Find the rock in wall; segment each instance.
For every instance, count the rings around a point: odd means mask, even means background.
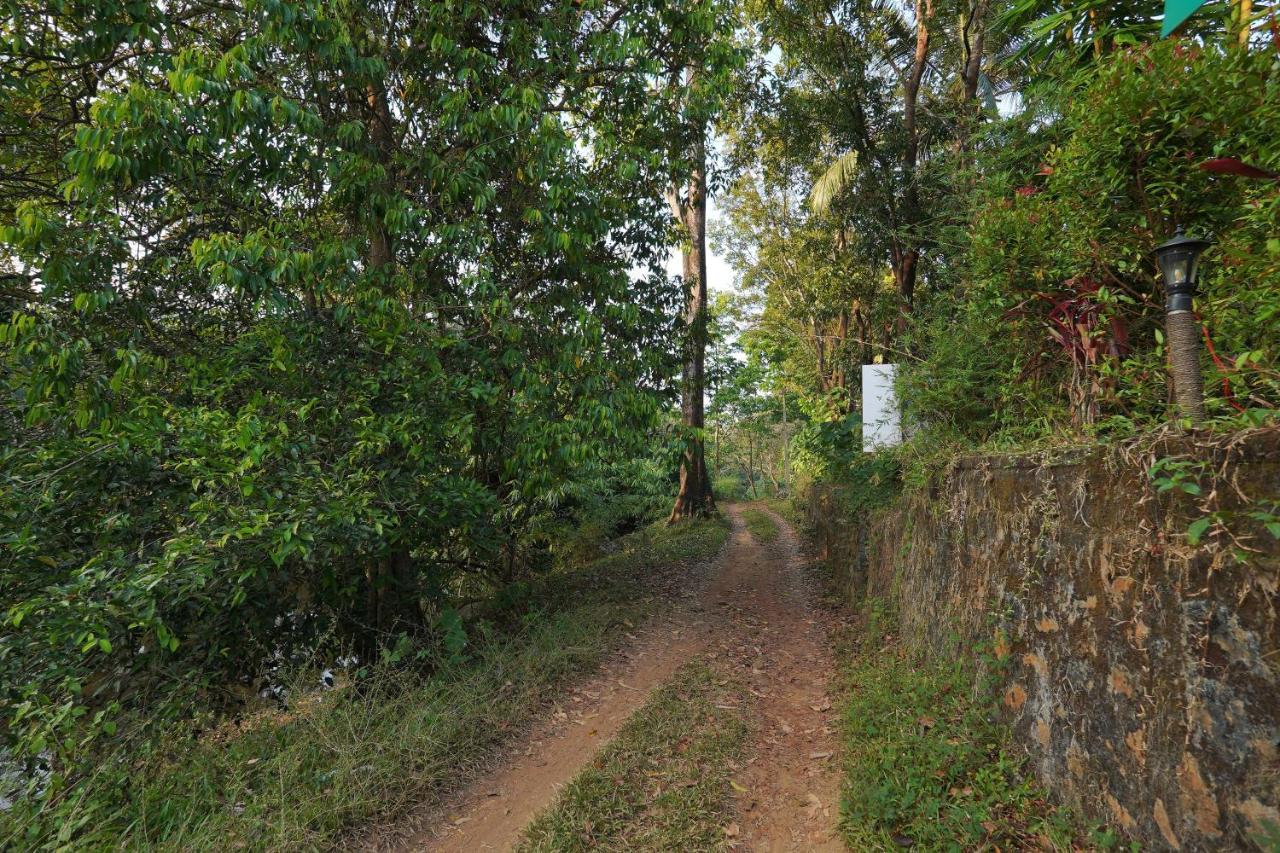
[[[810,492],[810,518],[824,555],[855,605],[868,596],[895,600],[904,638],[939,653],[952,641],[989,641],[1009,665],[1002,704],[1043,785],[1084,814],[1107,821],[1154,850],[1280,849],[1280,629],[1277,622],[1280,544],[1250,512],[1280,509],[1280,431],[1270,429],[1215,442],[1173,437],[1151,445],[1085,449],[1048,456],[971,457],[959,459],[925,488],[866,518],[849,518],[838,489],[816,486]],[[1181,459],[1185,485],[1159,493],[1147,471],[1157,458]],[[1213,519],[1198,546],[1188,545],[1187,528],[1200,517]]]

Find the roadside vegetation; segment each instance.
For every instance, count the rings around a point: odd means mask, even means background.
[[[738,63],[726,5],[685,0],[631,3],[525,0],[499,4],[309,0],[100,0],[13,0],[0,22],[0,433],[0,801],[72,841],[121,827],[143,839],[185,807],[134,799],[139,823],[85,810],[125,762],[141,767],[181,729],[218,725],[279,672],[358,656],[363,665],[407,654],[450,658],[471,611],[520,598],[550,572],[589,554],[576,530],[602,541],[650,520],[654,497],[669,512],[690,435],[670,428],[688,336],[680,308],[689,285],[664,270],[677,230],[663,198],[669,186],[694,186],[706,167],[696,152]],[[317,820],[317,832],[368,805],[360,798]],[[696,84],[679,70],[698,64]]]
[[[301,673],[284,709],[261,707],[237,722],[223,721],[198,737],[182,736],[142,754],[122,750],[60,798],[38,809],[29,801],[0,814],[0,846],[7,849],[75,846],[201,850],[250,849],[303,850],[336,845],[348,832],[432,802],[465,782],[495,746],[515,734],[567,683],[594,668],[632,626],[662,604],[666,584],[684,584],[691,568],[714,557],[728,535],[725,523],[715,520],[644,528],[615,542],[616,553],[577,568],[558,572],[529,587],[523,598],[492,606],[481,619],[455,625],[442,645],[402,645],[377,663],[345,675],[336,690],[317,690],[314,671]],[[671,711],[672,693],[657,715]]]
[[[845,774],[841,804],[841,833],[850,850],[1044,850],[1111,849],[1121,845],[1116,835],[1105,828],[1084,827],[1072,812],[1050,804],[1031,776],[1023,751],[1014,746],[1009,729],[1000,721],[998,703],[999,661],[977,650],[957,648],[952,655],[927,656],[913,653],[890,632],[896,623],[875,600],[866,609],[868,616],[858,636],[846,635],[838,648],[843,692],[841,720]]]
[[[1239,1],[1203,7],[1173,37],[1161,39],[1158,4],[1115,3],[1075,8],[1051,3],[841,6],[835,11],[815,0],[786,0],[756,10],[763,48],[777,52],[756,96],[739,105],[726,139],[734,174],[711,237],[737,272],[739,289],[717,301],[709,362],[716,377],[707,419],[727,468],[789,480],[796,494],[809,482],[845,483],[861,451],[862,365],[896,364],[906,443],[895,451],[905,486],[916,488],[960,454],[1110,442],[1158,433],[1183,419],[1170,397],[1163,280],[1152,251],[1180,227],[1213,240],[1201,261],[1196,313],[1208,430],[1226,435],[1277,421],[1280,398],[1280,238],[1280,54],[1259,5]]]
[[[743,711],[736,707],[741,694],[726,676],[704,663],[694,663],[683,667],[671,681],[659,688],[616,737],[560,795],[556,803],[527,827],[520,853],[566,853],[596,850],[661,850],[712,851],[727,848],[738,831],[732,823],[732,779],[750,729]]]
[[[803,495],[795,495],[788,497],[778,497],[767,499],[765,505],[784,519],[795,529],[799,532],[805,530],[808,526],[805,516]]]

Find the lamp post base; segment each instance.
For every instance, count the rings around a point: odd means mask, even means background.
[[[1203,378],[1199,353],[1199,325],[1193,313],[1188,310],[1169,311],[1166,316],[1166,331],[1170,357],[1170,377],[1173,383],[1175,400],[1182,415],[1190,420],[1195,425],[1200,425],[1205,419],[1203,392]]]

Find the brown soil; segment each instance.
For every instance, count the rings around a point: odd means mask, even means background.
[[[738,670],[747,689],[741,703],[750,709],[754,735],[743,767],[735,781],[735,812],[726,822],[726,840],[738,849],[754,851],[841,850],[835,835],[838,789],[833,711],[827,682],[833,668],[828,639],[828,616],[811,605],[801,572],[802,559],[794,531],[775,515],[781,533],[770,546],[762,546],[746,531],[737,506],[726,507],[735,530],[704,585],[692,598],[633,633],[628,645],[591,681],[564,698],[542,724],[512,749],[501,763],[441,808],[430,809],[403,826],[391,848],[401,850],[460,851],[510,850],[518,842],[523,829],[618,731],[651,691],[691,659],[700,655]]]

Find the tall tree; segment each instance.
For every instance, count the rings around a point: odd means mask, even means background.
[[[911,213],[920,209],[920,192],[917,177],[919,163],[921,136],[917,117],[921,86],[929,60],[931,34],[929,26],[934,14],[933,0],[915,0],[915,45],[910,68],[903,85],[903,110],[902,127],[905,138],[902,157],[902,168],[904,180],[903,206]],[[909,309],[914,299],[920,248],[918,239],[891,240],[892,271],[905,305]]]
[[[715,511],[714,498],[705,460],[704,426],[705,360],[708,324],[706,234],[707,182],[706,126],[702,125],[695,128],[693,141],[692,166],[686,186],[682,189],[674,183],[667,190],[668,204],[683,232],[682,269],[685,294],[682,379],[681,384],[681,421],[684,445],[679,478],[679,490],[669,520],[673,522],[680,519],[709,514]],[[685,71],[686,87],[694,89],[698,73],[691,67]]]

